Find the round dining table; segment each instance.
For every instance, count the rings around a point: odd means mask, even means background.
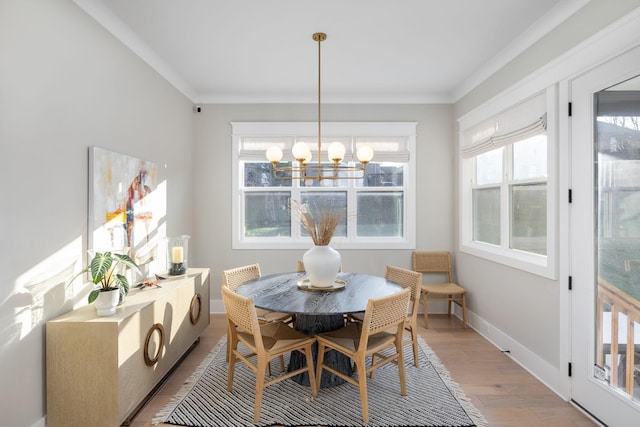
[[[247,282],[237,288],[236,293],[252,299],[256,307],[272,311],[288,313],[295,315],[294,328],[310,336],[325,332],[338,329],[345,325],[344,315],[350,313],[360,313],[365,311],[369,299],[387,296],[402,290],[402,286],[383,277],[359,273],[342,272],[338,274],[334,287],[326,289],[314,288],[309,285],[305,272],[291,272],[267,275]],[[352,375],[351,359],[333,350],[325,355],[324,362],[340,372]],[[344,380],[324,370],[319,386],[323,388],[343,384]],[[306,364],[303,353],[295,351],[291,354],[288,372]],[[291,378],[304,386],[310,383],[306,372]],[[317,345],[313,344],[314,361],[317,356]]]

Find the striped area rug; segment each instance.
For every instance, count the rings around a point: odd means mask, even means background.
[[[470,402],[428,345],[420,338],[420,363],[418,368],[414,366],[412,353],[409,346],[405,347],[405,361],[407,384],[407,397],[400,396],[398,373],[395,365],[386,365],[378,369],[373,379],[368,378],[369,424],[362,423],[358,388],[348,383],[335,387],[320,389],[316,398],[311,396],[310,389],[291,380],[286,380],[265,388],[260,423],[253,424],[255,374],[241,362],[237,363],[232,393],[226,391],[227,365],[225,361],[226,337],[223,337],[177,395],[154,417],[153,424],[162,423],[193,427],[299,426],[426,426],[487,427],[488,423],[480,412]],[[279,364],[274,361],[272,365],[276,375]]]

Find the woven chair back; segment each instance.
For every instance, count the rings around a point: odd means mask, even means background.
[[[411,288],[411,296],[410,298],[412,302],[420,299],[421,288],[420,287],[422,283],[422,273],[393,266],[387,266],[385,274],[386,279],[397,283],[406,288]]]
[[[222,276],[223,286],[228,288],[235,292],[238,287],[248,281],[260,278],[261,274],[259,264],[253,264],[222,271]]]
[[[255,307],[251,299],[238,294],[228,288],[222,287],[222,297],[228,321],[235,327],[238,327],[242,330],[257,337],[260,337],[260,327]],[[260,338],[260,344],[262,343]]]
[[[432,252],[416,251],[412,253],[413,266],[413,270],[418,272],[427,273],[446,273],[448,277],[448,282],[452,282],[451,262],[450,257],[450,252]]]
[[[369,300],[366,309],[362,325],[362,333],[360,341],[360,345],[365,347],[367,346],[368,336],[393,328],[394,326],[403,325],[406,319],[408,306],[411,295],[411,289],[407,288],[399,292],[385,297]]]

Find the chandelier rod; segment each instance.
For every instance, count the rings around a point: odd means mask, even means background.
[[[321,42],[327,39],[326,33],[319,32],[313,34],[313,40],[318,41],[318,108],[318,139],[317,143],[318,151],[318,167],[321,168]]]

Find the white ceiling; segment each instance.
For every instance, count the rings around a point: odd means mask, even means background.
[[[585,4],[590,0],[321,0],[85,0],[73,0],[147,62],[195,103],[317,102],[318,44],[311,39],[314,32],[327,32],[327,40],[322,43],[322,103],[411,103],[454,102]]]

